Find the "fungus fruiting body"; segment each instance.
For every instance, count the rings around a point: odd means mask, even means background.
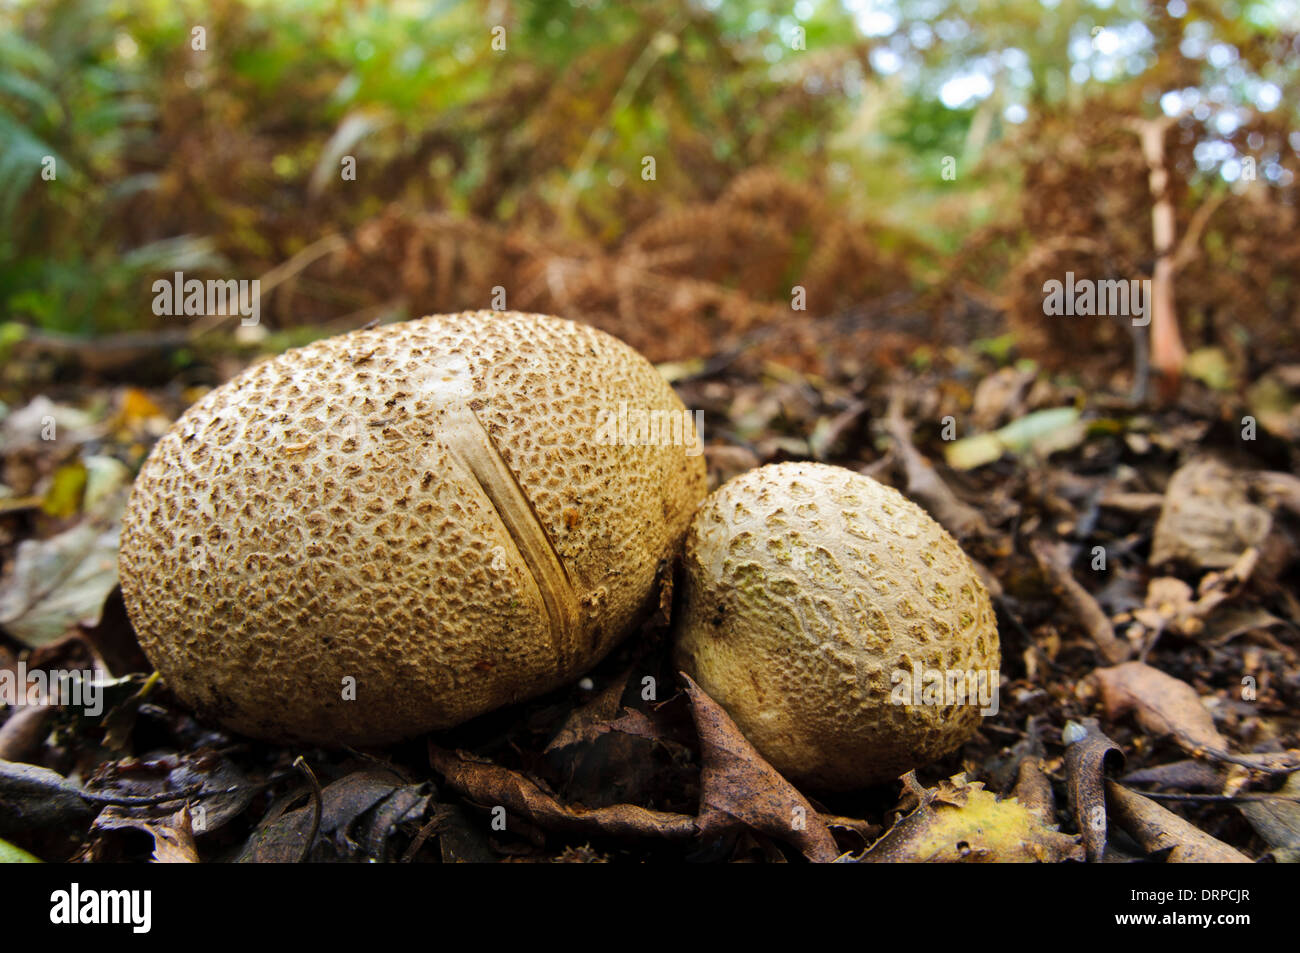
[[[973,734],[997,687],[999,644],[991,602],[972,563],[951,536],[920,508],[893,489],[843,468],[811,463],[786,463],[756,468],[726,483],[702,505],[686,535],[685,590],[676,646],[678,664],[723,707],[765,758],[790,778],[824,790],[849,789],[887,780],[956,748]]]
[[[262,362],[200,399],[159,441],[137,478],[123,526],[119,573],[126,604],[143,649],[180,698],[225,725],[257,737],[330,743],[381,743],[452,725],[504,704],[538,695],[578,676],[608,652],[651,606],[657,583],[706,488],[703,459],[685,446],[611,440],[604,423],[622,403],[652,413],[685,414],[680,401],[647,360],[604,332],[556,318],[505,311],[435,316],[334,337]]]

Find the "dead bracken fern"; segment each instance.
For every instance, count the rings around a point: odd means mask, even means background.
[[[1052,367],[1086,364],[1104,372],[1129,366],[1132,345],[1124,322],[1099,318],[1044,316],[1044,281],[1063,280],[1067,271],[1091,280],[1152,278],[1158,251],[1173,257],[1176,312],[1188,350],[1215,345],[1240,367],[1300,348],[1300,334],[1292,317],[1300,308],[1300,290],[1293,279],[1300,265],[1296,175],[1287,186],[1258,180],[1237,185],[1231,194],[1223,184],[1192,188],[1200,175],[1192,152],[1201,135],[1191,118],[1170,125],[1163,140],[1169,175],[1168,193],[1176,218],[1174,248],[1156,250],[1151,225],[1153,199],[1139,139],[1099,102],[1070,117],[1046,117],[1013,148],[1024,150],[1024,186],[1015,215],[975,233],[952,262],[945,284],[951,293],[973,282],[992,291],[991,304],[1006,313],[1021,349]],[[1228,136],[1243,156],[1289,155],[1286,126],[1263,114]]]
[[[411,212],[394,205],[356,229],[353,240],[322,269],[349,275],[367,300],[400,300],[419,312],[488,307],[497,287],[504,289],[508,308],[562,314],[609,330],[657,361],[721,354],[761,337],[763,351],[797,362],[826,344],[803,333],[807,325],[827,318],[847,304],[907,290],[906,272],[872,245],[870,230],[834,209],[817,188],[789,180],[769,169],[754,169],[737,177],[716,201],[668,209],[634,230],[612,248],[446,214]]]

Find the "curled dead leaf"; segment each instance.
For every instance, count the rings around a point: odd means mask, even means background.
[[[1087,718],[1079,722],[1069,722],[1062,737],[1067,744],[1065,759],[1068,775],[1068,790],[1071,809],[1081,833],[1089,862],[1100,862],[1105,854],[1107,839],[1107,822],[1104,783],[1104,772],[1108,763],[1123,763],[1123,752],[1101,731],[1096,718]]]

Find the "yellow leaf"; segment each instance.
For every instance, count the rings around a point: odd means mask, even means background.
[[[921,804],[910,814],[898,822],[859,859],[864,862],[1052,862],[1083,859],[1083,850],[1076,837],[1063,834],[1048,826],[1014,797],[999,800],[978,782],[968,783],[962,774],[919,792]]]
[[[78,512],[87,480],[87,471],[81,462],[64,465],[56,470],[41,503],[41,508],[46,514],[58,518],[70,516]]]

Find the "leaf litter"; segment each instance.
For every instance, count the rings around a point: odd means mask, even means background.
[[[581,684],[386,751],[338,752],[238,739],[195,720],[145,668],[101,555],[109,552],[121,487],[118,461],[131,471],[182,401],[162,391],[120,394],[114,417],[52,402],[77,439],[54,447],[28,437],[30,412],[11,419],[15,439],[0,451],[22,481],[3,499],[34,502],[0,507],[0,673],[87,663],[112,690],[104,717],[18,707],[1,714],[0,849],[45,860],[571,862],[666,858],[712,861],[1068,861],[1296,859],[1300,722],[1300,485],[1295,444],[1244,445],[1217,422],[1238,410],[1235,394],[1206,390],[1181,405],[1133,409],[1057,382],[1030,364],[1001,365],[989,355],[957,355],[957,367],[899,370],[864,363],[847,351],[827,351],[818,374],[753,360],[741,350],[724,360],[682,364],[675,383],[688,406],[703,408],[716,422],[705,450],[712,484],[761,464],[806,455],[862,471],[905,490],[955,534],[981,569],[998,611],[1004,658],[1001,709],[963,749],[890,785],[834,798],[794,787],[761,758],[717,704],[691,682],[659,701],[654,687],[677,684],[671,658],[672,574],[663,577],[658,613]],[[85,478],[63,485],[53,477],[67,466]],[[956,442],[942,428],[948,416],[959,423]]]

